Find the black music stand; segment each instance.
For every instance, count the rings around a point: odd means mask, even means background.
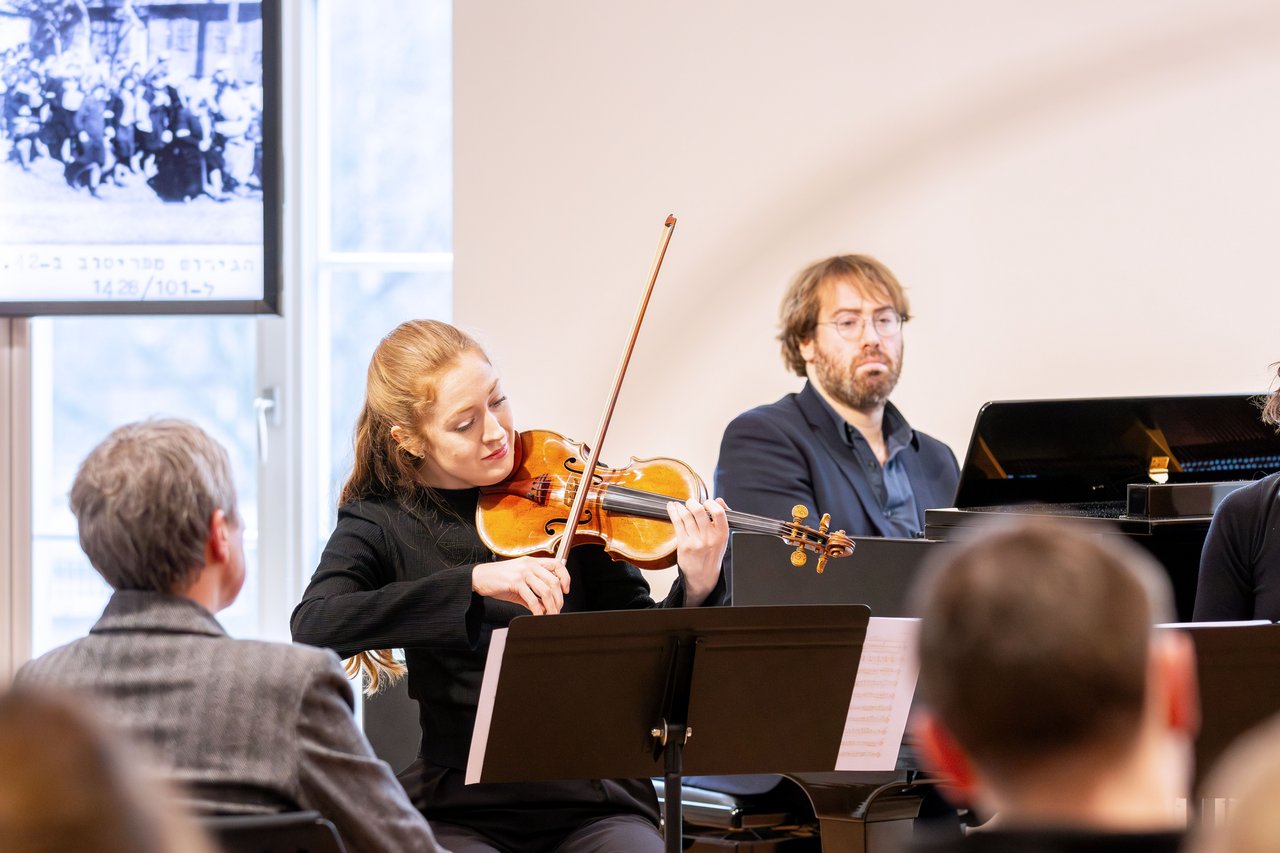
[[[491,782],[665,776],[666,850],[680,851],[682,831],[680,778],[686,772],[704,775],[834,770],[836,764],[870,612],[862,604],[716,608],[657,609],[517,618],[510,623],[499,668],[492,648],[484,686],[494,690],[492,707],[480,707],[467,774],[468,781]]]
[[[909,593],[915,581],[939,549],[955,548],[955,543],[945,541],[851,536],[855,549],[853,558],[830,561],[822,575],[813,570],[813,562],[797,569],[789,560],[794,547],[775,537],[757,533],[733,532],[731,547],[732,601],[734,605],[849,603],[867,604],[875,617],[914,617],[920,615],[911,610]]]

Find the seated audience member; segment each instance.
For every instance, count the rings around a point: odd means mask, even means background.
[[[1280,718],[1276,718],[1247,733],[1232,745],[1213,768],[1204,789],[1213,796],[1229,798],[1230,804],[1224,820],[1206,820],[1201,823],[1191,848],[1196,853],[1280,853],[1280,753]]]
[[[0,778],[0,849],[12,853],[54,853],[58,851],[93,851],[97,853],[213,853],[213,847],[161,782],[143,772],[121,741],[75,705],[69,697],[43,691],[19,690],[0,695]]]
[[[1215,511],[1202,553],[1193,616],[1194,621],[1222,621],[1262,619],[1280,621],[1280,472],[1254,482],[1227,495]],[[1261,420],[1280,429],[1280,391],[1279,387],[1266,398]]]
[[[914,593],[921,617],[919,694],[925,709],[914,721],[918,748],[952,799],[994,819],[958,840],[916,839],[919,851],[1175,851],[1183,839],[1174,810],[1177,798],[1187,796],[1198,713],[1193,648],[1186,634],[1152,628],[1173,614],[1172,592],[1164,572],[1150,557],[1127,543],[1066,524],[1040,521],[991,528],[949,553]]]
[[[335,823],[349,849],[387,851],[438,850],[431,831],[384,763],[376,758],[352,718],[353,693],[335,654],[311,647],[231,639],[212,615],[233,603],[245,578],[243,531],[225,450],[195,425],[182,420],[152,420],[119,427],[88,455],[78,471],[70,495],[83,550],[115,592],[88,636],[50,652],[20,669],[17,683],[80,690],[107,721],[152,750],[191,807],[202,813],[263,814],[311,808]]]

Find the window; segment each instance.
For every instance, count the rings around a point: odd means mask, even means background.
[[[319,210],[329,212],[318,223],[318,328],[327,367],[325,389],[326,434],[321,441],[329,487],[318,530],[322,544],[334,522],[338,492],[351,467],[352,429],[362,403],[367,362],[380,339],[403,320],[452,317],[452,15],[450,2],[354,4],[330,1],[321,3],[318,29],[321,92],[317,120],[329,144],[320,149]]]
[[[24,429],[6,431],[0,450],[31,460],[30,484],[11,465],[0,477],[0,532],[27,533],[26,507],[30,509],[30,556],[0,565],[0,608],[27,638],[0,635],[0,659],[36,654],[86,633],[109,593],[80,550],[66,497],[80,459],[116,425],[156,414],[192,418],[219,440],[230,452],[246,531],[249,577],[238,602],[218,617],[233,635],[287,638],[287,620],[333,523],[337,491],[350,466],[352,427],[362,401],[365,367],[377,341],[403,320],[426,317],[449,319],[452,312],[452,8],[449,2],[351,4],[332,0],[285,5],[286,242],[285,317],[152,317],[36,318],[15,335],[20,321],[0,321],[0,345],[16,339],[21,358],[0,347],[0,403],[20,417],[30,407]],[[276,389],[279,424],[265,428],[267,446],[260,449],[256,402],[267,388]]]
[[[78,463],[114,426],[154,415],[184,417],[197,422],[229,450],[244,522],[248,576],[245,596],[219,617],[228,630],[240,635],[256,634],[257,467],[254,427],[255,350],[252,318],[190,317],[35,318],[32,322],[32,627],[31,648],[34,656],[85,634],[101,611],[110,592],[80,549],[67,497]]]

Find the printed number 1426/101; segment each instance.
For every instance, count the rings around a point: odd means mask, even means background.
[[[94,279],[94,291],[96,296],[105,298],[132,299],[210,298],[215,290],[210,282],[193,283],[184,279],[155,279],[154,277],[144,282],[137,279]]]

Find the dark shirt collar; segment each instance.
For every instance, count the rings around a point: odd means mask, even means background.
[[[91,628],[90,633],[124,632],[142,631],[215,636],[226,636],[226,632],[211,613],[191,599],[180,596],[145,590],[117,590],[112,595],[97,623]]]
[[[882,427],[887,448],[891,450],[896,445],[909,445],[914,449],[918,449],[919,443],[915,432],[892,402],[887,402],[883,416]],[[850,424],[842,417],[810,381],[810,385],[814,395],[831,418],[837,434],[846,445],[853,447],[857,428]]]

